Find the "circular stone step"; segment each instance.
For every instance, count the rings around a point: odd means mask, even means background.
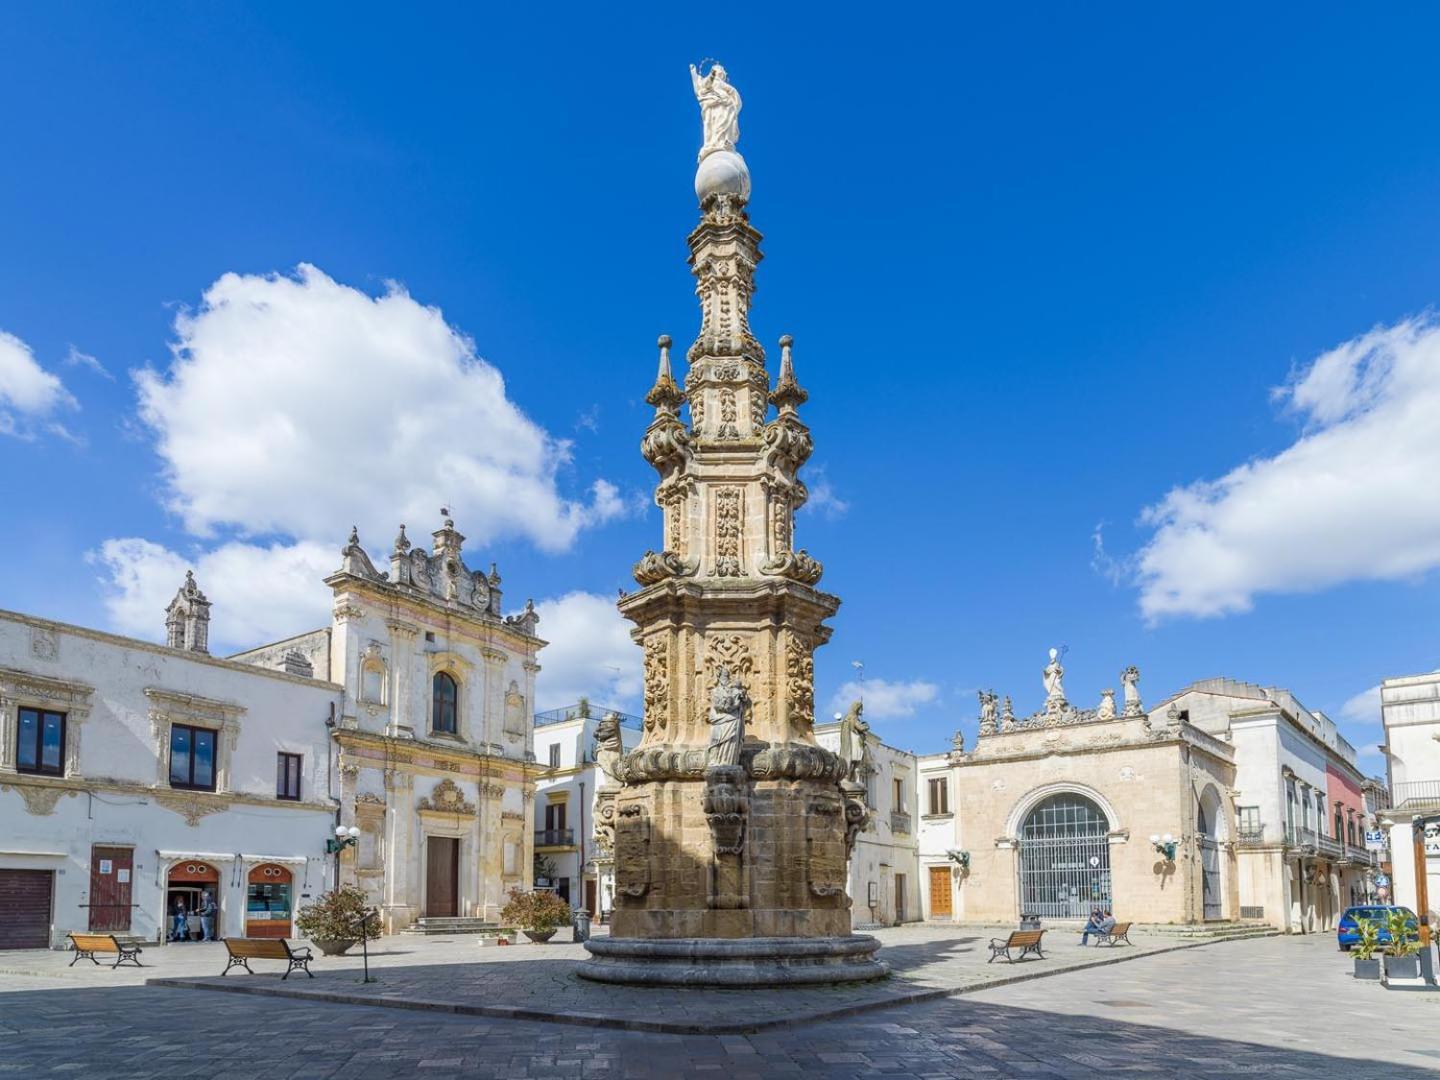
[[[877,979],[890,974],[888,965],[874,956],[881,944],[872,936],[853,934],[848,936],[815,938],[786,937],[727,939],[594,938],[585,944],[592,957],[578,966],[577,973],[586,979],[608,983],[683,986],[738,986],[823,984]]]

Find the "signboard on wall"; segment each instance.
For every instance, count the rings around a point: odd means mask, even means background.
[[[1440,855],[1440,819],[1431,819],[1424,822],[1424,849],[1427,856],[1434,855]]]
[[[1367,850],[1378,851],[1383,851],[1387,849],[1386,835],[1384,831],[1380,829],[1367,829],[1365,832],[1365,846]]]

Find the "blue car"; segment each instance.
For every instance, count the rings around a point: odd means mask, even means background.
[[[1380,946],[1391,944],[1391,936],[1388,927],[1389,920],[1394,912],[1402,912],[1406,915],[1407,941],[1419,941],[1419,925],[1416,916],[1410,909],[1392,905],[1372,904],[1350,907],[1344,912],[1337,925],[1337,935],[1339,947],[1344,952],[1360,942],[1360,921],[1373,922],[1378,925]]]

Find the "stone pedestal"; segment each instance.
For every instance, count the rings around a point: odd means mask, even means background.
[[[889,967],[874,957],[880,942],[867,935],[848,934],[829,937],[760,937],[729,940],[709,938],[669,939],[593,939],[585,945],[593,957],[580,965],[579,974],[592,981],[647,985],[732,987],[774,985],[807,985],[868,980],[886,975]]]

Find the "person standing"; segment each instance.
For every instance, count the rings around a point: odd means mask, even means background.
[[[183,898],[177,897],[175,901],[172,914],[173,918],[171,941],[180,942],[186,940],[188,933],[187,914]]]
[[[199,911],[202,931],[202,941],[210,942],[215,940],[214,931],[214,919],[217,912],[217,906],[212,893],[207,890],[204,894]]]

